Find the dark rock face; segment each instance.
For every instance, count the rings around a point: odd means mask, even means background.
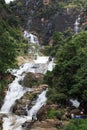
[[[21,24],[23,28],[31,32],[35,32],[39,35],[40,41],[41,42],[42,40],[44,44],[48,44],[46,43],[49,42],[52,35],[54,31],[58,31],[63,32],[63,31],[68,29],[69,27],[73,29],[75,20],[78,14],[78,10],[77,12],[76,8],[71,8],[67,11],[66,7],[65,9],[59,6],[59,1],[53,2],[51,2],[51,4],[47,6],[46,7],[43,3],[43,0],[20,0],[22,1],[17,0],[16,2],[10,4],[11,7],[13,11],[17,17],[17,18],[21,20]]]

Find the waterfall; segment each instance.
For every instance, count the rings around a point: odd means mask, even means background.
[[[31,91],[31,89],[23,88],[24,87],[20,85],[19,82],[20,81],[22,81],[24,77],[23,72],[27,72],[29,69],[30,71],[30,69],[32,66],[32,64],[28,64],[26,63],[25,65],[19,68],[19,70],[14,70],[13,69],[12,74],[16,76],[15,80],[10,84],[9,83],[7,94],[5,98],[4,103],[1,109],[2,114],[3,113],[7,113],[11,112],[11,109],[13,105],[14,105],[16,100],[21,98],[24,94],[25,92],[30,91]]]
[[[11,2],[11,1],[15,1],[13,0],[5,0],[5,1],[7,4]]]
[[[39,94],[35,104],[30,110],[27,110],[28,116],[18,116],[13,114],[12,111],[13,108],[16,100],[21,98],[24,94],[25,93],[28,91],[33,91],[32,89],[28,88],[26,88],[20,85],[19,82],[20,81],[22,81],[25,75],[25,73],[30,72],[36,73],[38,69],[39,74],[40,73],[41,73],[45,74],[47,70],[52,70],[52,69],[54,66],[53,60],[51,61],[49,61],[49,57],[37,57],[37,60],[35,60],[30,63],[26,63],[22,65],[21,65],[19,69],[15,69],[10,72],[15,76],[15,77],[14,81],[10,84],[8,85],[8,89],[6,97],[5,95],[4,103],[1,109],[0,113],[3,115],[5,115],[5,117],[3,117],[3,130],[23,130],[22,125],[24,123],[27,121],[29,122],[33,119],[37,119],[36,115],[38,111],[42,106],[46,104],[46,99],[47,101],[46,94],[47,90],[45,90],[40,94]],[[45,65],[45,67],[41,67],[41,66]],[[38,68],[36,67],[37,65],[38,67]]]
[[[74,101],[74,99],[70,99],[70,101],[74,107],[78,108],[80,106],[80,102],[79,101],[75,99]]]
[[[47,100],[45,95],[46,95],[47,90],[45,90],[39,95],[38,96],[36,103],[32,108],[32,109],[28,111],[28,116],[29,116],[35,119],[36,120],[37,119],[36,115],[39,109],[44,105],[45,105],[46,101]]]
[[[26,31],[24,31],[24,35],[23,35],[25,39],[27,39],[29,43],[34,43],[39,45],[39,41],[37,36]]]
[[[24,117],[20,116],[21,117],[14,115],[10,114],[8,117],[4,117],[3,120],[4,124],[3,122],[3,130],[22,130],[23,128],[22,129],[22,124],[26,122],[26,121],[29,122],[32,120],[32,117],[35,121],[37,119],[36,114],[41,107],[46,104],[46,99],[47,101],[46,94],[47,90],[45,90],[40,94],[39,94],[35,104],[29,111],[28,109],[28,116],[22,116]]]
[[[75,22],[74,26],[74,30],[75,34],[78,34],[79,30],[80,20],[80,15],[79,15]]]

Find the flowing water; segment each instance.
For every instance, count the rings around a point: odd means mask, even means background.
[[[80,22],[80,15],[79,15],[75,22],[74,26],[74,30],[75,34],[78,34],[79,30]]]
[[[15,1],[13,0],[5,0],[5,1],[7,4],[11,2],[11,1]]]
[[[74,107],[78,108],[80,105],[80,103],[77,99],[73,100],[75,99],[70,99],[70,101]]]
[[[28,116],[18,116],[13,114],[12,112],[13,106],[14,108],[15,102],[16,100],[21,98],[24,94],[25,93],[28,91],[33,91],[32,89],[26,88],[20,85],[19,82],[20,81],[22,81],[25,75],[25,73],[30,72],[36,73],[37,72],[45,74],[47,70],[52,70],[54,66],[53,60],[51,61],[49,61],[49,57],[38,57],[36,61],[35,59],[32,63],[25,63],[24,65],[20,66],[21,67],[17,70],[15,69],[10,72],[14,75],[15,75],[15,79],[12,83],[8,85],[8,90],[6,96],[4,100],[4,103],[1,109],[0,113],[3,115],[5,115],[5,117],[3,117],[3,124],[2,129],[5,130],[23,130],[22,125],[24,123],[27,121],[31,121],[32,119],[32,118],[36,120],[37,119],[36,115],[38,111],[42,106],[46,104],[46,99],[47,101],[46,94],[47,90],[45,90],[40,94],[39,94],[35,104],[30,110],[27,110],[27,112]]]

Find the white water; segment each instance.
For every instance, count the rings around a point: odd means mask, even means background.
[[[4,124],[3,122],[3,130],[22,130],[23,128],[22,129],[22,124],[26,122],[26,121],[29,122],[32,120],[32,117],[35,121],[37,119],[36,114],[41,107],[46,104],[46,100],[47,100],[46,96],[46,92],[47,90],[43,91],[38,97],[36,103],[31,109],[32,110],[28,110],[28,116],[24,116],[20,117],[15,115],[9,115],[8,117],[4,117],[3,120]]]
[[[5,98],[4,103],[1,109],[1,113],[6,115],[7,116],[3,118],[3,130],[23,130],[22,125],[24,123],[27,121],[31,121],[33,117],[35,119],[36,119],[36,115],[38,111],[42,106],[46,104],[46,99],[47,101],[46,94],[47,90],[45,90],[39,95],[38,96],[38,97],[34,106],[29,110],[27,110],[28,116],[20,116],[14,115],[10,112],[13,112],[11,111],[14,105],[16,100],[21,98],[24,94],[25,92],[30,91],[34,91],[31,89],[25,88],[19,84],[19,82],[21,79],[22,81],[26,72],[31,72],[35,73],[38,70],[39,73],[44,73],[48,70],[52,70],[54,66],[53,61],[53,60],[49,62],[49,57],[38,57],[36,61],[35,59],[32,63],[26,63],[19,68],[18,70],[14,69],[11,73],[16,76],[15,80],[8,86],[8,89],[7,94]],[[45,67],[41,67],[43,64],[46,65]],[[35,68],[35,66],[38,66],[38,68]]]
[[[80,15],[79,15],[75,22],[74,26],[74,30],[75,34],[78,34],[79,30],[80,20]]]
[[[48,71],[46,70],[52,71],[52,69],[53,69],[55,65],[53,61],[53,60],[49,62],[49,57],[40,56],[42,57],[40,57],[38,56],[37,60],[34,60],[35,64],[34,63],[35,73],[43,73],[44,74]]]
[[[36,103],[32,108],[29,112],[28,110],[28,116],[33,117],[34,119],[38,119],[36,117],[36,115],[38,111],[42,106],[46,104],[46,99],[47,101],[46,94],[47,90],[44,91],[39,95],[38,96]]]
[[[29,33],[26,31],[24,31],[24,38],[28,40],[29,44],[30,43],[40,44],[39,43],[38,37],[33,34]]]
[[[8,5],[11,1],[15,1],[13,0],[6,0],[5,1]]]
[[[4,100],[4,103],[1,109],[2,114],[3,113],[7,113],[11,112],[11,108],[14,104],[16,100],[21,98],[24,94],[25,92],[30,91],[31,91],[31,89],[23,88],[24,87],[20,85],[19,82],[19,81],[23,80],[24,76],[23,73],[29,71],[32,66],[33,65],[28,63],[27,65],[27,63],[23,66],[19,68],[21,69],[17,70],[13,70],[12,74],[16,76],[15,80],[8,86],[8,89],[7,94]]]
[[[70,101],[74,107],[78,108],[80,106],[80,102],[79,101],[75,99],[74,101],[74,99],[70,99]]]

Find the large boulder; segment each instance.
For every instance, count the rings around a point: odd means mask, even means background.
[[[23,86],[31,88],[33,86],[39,85],[43,80],[43,74],[37,73],[35,74],[30,72],[26,74],[22,83]]]
[[[70,113],[76,115],[80,115],[81,113],[82,112],[78,109],[73,109],[73,111],[72,109]]]

